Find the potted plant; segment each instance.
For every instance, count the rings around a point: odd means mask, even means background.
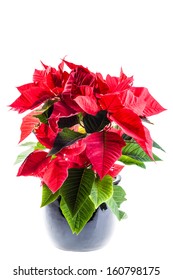
[[[162,149],[157,143],[153,141],[144,122],[151,123],[147,118],[165,110],[151,95],[146,87],[133,87],[133,77],[127,77],[121,69],[119,77],[108,75],[104,78],[101,73],[94,73],[81,65],[77,65],[62,59],[57,70],[42,63],[43,70],[35,70],[33,76],[33,82],[17,87],[21,95],[9,106],[20,114],[30,110],[22,119],[20,143],[33,132],[36,138],[36,142],[28,142],[22,145],[31,147],[17,157],[17,162],[23,161],[16,176],[35,176],[41,178],[42,194],[42,200],[41,207],[46,206],[47,219],[53,236],[56,242],[64,240],[58,247],[68,250],[91,250],[99,248],[105,241],[104,235],[108,234],[110,221],[112,213],[116,215],[119,220],[123,219],[126,215],[120,208],[121,203],[126,200],[123,188],[118,185],[120,178],[119,174],[125,165],[134,165],[145,168],[145,162],[161,160],[152,151],[153,147]],[[68,67],[68,71],[63,69]]]

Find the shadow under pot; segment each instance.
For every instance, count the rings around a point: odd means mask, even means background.
[[[115,216],[107,206],[106,203],[101,204],[87,223],[81,232],[77,235],[72,233],[70,228],[60,209],[60,202],[58,198],[57,200],[50,204],[44,207],[45,221],[46,226],[49,235],[51,239],[54,244],[54,246],[62,250],[71,251],[76,251],[80,252],[85,251],[90,251],[97,250],[103,247],[107,244],[111,237],[113,233],[116,219]],[[122,178],[118,175],[113,182],[116,186]]]

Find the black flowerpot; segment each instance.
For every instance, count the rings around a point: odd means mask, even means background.
[[[62,250],[73,251],[91,251],[99,249],[103,247],[108,241],[112,235],[114,226],[116,220],[114,215],[107,207],[105,203],[104,203],[98,208],[89,221],[78,235],[72,233],[70,228],[60,209],[58,200],[57,200],[45,207],[46,226],[48,230],[50,236],[55,246]],[[117,180],[119,183],[119,176]],[[114,184],[118,184],[115,181]]]

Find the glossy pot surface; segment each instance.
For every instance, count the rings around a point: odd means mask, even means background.
[[[72,233],[70,228],[66,220],[63,215],[59,206],[59,199],[50,204],[45,207],[45,212],[46,226],[48,230],[50,236],[55,246],[62,250],[75,251],[90,251],[99,249],[103,247],[108,241],[111,238],[113,231],[116,219],[114,215],[106,205],[104,202],[95,212],[92,217],[82,230],[78,235]],[[118,184],[121,179],[119,175],[114,182],[114,184]]]
[[[50,236],[55,246],[62,250],[75,251],[89,251],[98,249],[104,246],[107,242],[110,237],[111,237],[113,230],[115,218],[111,211],[104,204],[98,208],[89,222],[85,226],[83,230],[77,235],[72,233],[70,228],[67,222],[63,216],[59,207],[59,202],[58,200],[45,207],[46,226],[48,230]]]

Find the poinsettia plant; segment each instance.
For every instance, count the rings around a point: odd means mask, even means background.
[[[125,199],[125,192],[122,187],[114,184],[114,180],[125,165],[136,165],[145,169],[145,162],[161,160],[152,151],[153,147],[163,149],[152,139],[149,131],[143,122],[151,123],[147,118],[165,110],[151,95],[146,87],[133,87],[133,77],[127,77],[121,69],[119,77],[108,75],[104,78],[101,73],[93,73],[88,68],[63,60],[56,69],[42,63],[43,70],[35,70],[33,76],[33,82],[17,87],[21,95],[9,106],[20,114],[30,110],[22,119],[20,141],[21,142],[33,132],[36,138],[36,142],[25,142],[22,146],[29,146],[29,149],[18,156],[17,162],[23,161],[16,176],[33,176],[41,178],[42,194],[42,201],[41,206],[47,205],[58,199],[60,200],[60,208],[73,233],[79,234],[99,206],[104,202],[120,220],[125,217],[125,213],[119,209],[121,204]]]

